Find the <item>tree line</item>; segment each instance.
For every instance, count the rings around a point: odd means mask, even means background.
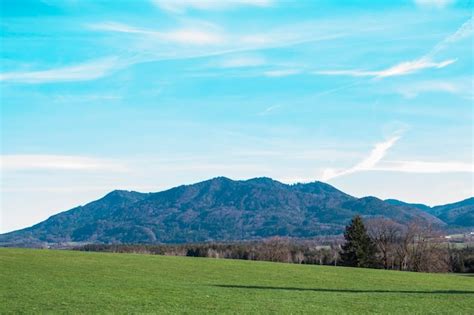
[[[460,248],[452,246],[443,239],[442,235],[431,227],[414,222],[406,226],[394,222],[388,219],[379,218],[363,221],[360,216],[355,216],[348,225],[343,237],[327,237],[314,240],[305,240],[276,237],[264,240],[233,243],[218,243],[212,242],[196,244],[154,245],[130,244],[90,244],[78,247],[73,249],[84,251],[99,251],[123,253],[136,253],[166,255],[233,259],[256,260],[290,263],[344,266],[387,269],[423,272],[474,272],[474,248],[468,246]]]
[[[450,271],[472,269],[472,257],[463,257],[463,264],[467,263],[465,267],[455,266],[454,256],[459,257],[465,252],[450,248],[449,244],[445,241],[442,234],[433,229],[432,225],[424,225],[415,221],[405,226],[397,223],[389,219],[379,218],[367,220],[365,224],[360,216],[355,216],[346,228],[344,235],[345,242],[342,246],[341,257],[341,264],[347,266],[373,268],[393,269],[406,271],[427,272],[446,272]]]

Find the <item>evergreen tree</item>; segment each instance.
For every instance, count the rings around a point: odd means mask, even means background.
[[[375,257],[376,251],[376,247],[368,234],[361,217],[357,214],[346,228],[344,235],[346,241],[342,248],[341,256],[342,264],[346,266],[359,267],[374,267],[376,259]]]

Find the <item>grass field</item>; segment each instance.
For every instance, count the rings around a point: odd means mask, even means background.
[[[305,313],[373,313],[474,314],[474,277],[465,275],[443,274],[428,274],[362,269],[214,259],[63,251],[16,249],[0,249],[0,313],[51,313],[151,313]]]

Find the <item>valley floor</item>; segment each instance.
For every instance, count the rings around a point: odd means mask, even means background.
[[[474,307],[474,275],[438,274],[429,274],[336,267],[198,258],[82,252],[52,250],[12,249],[0,248],[0,313],[216,313],[312,313],[363,314],[372,313],[415,314],[472,314]]]

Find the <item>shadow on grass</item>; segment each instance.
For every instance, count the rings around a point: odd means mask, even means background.
[[[215,287],[227,288],[242,289],[248,289],[271,290],[278,290],[301,291],[328,292],[345,293],[383,293],[422,294],[474,294],[474,291],[458,290],[434,290],[430,291],[414,290],[367,290],[345,289],[335,289],[313,288],[286,287],[261,286],[240,285],[212,285]]]

